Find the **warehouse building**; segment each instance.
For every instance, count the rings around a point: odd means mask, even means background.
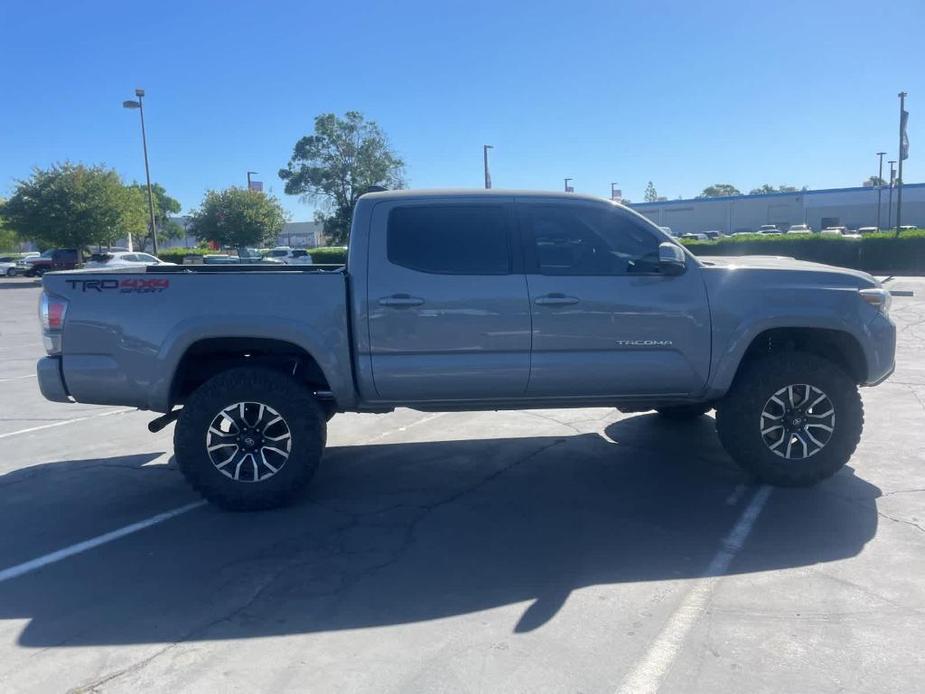
[[[772,224],[785,230],[792,224],[807,224],[817,231],[825,227],[843,226],[853,229],[877,225],[878,190],[871,187],[856,187],[801,191],[789,193],[778,193],[659,201],[648,203],[630,204],[631,208],[645,216],[660,226],[669,227],[675,235],[716,229],[728,234],[743,231],[753,231],[766,224]],[[903,185],[902,225],[925,227],[925,183]],[[897,196],[894,188],[891,209],[889,187],[884,187],[881,192],[881,228],[887,228],[890,218],[895,225]]]

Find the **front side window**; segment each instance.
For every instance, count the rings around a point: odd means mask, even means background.
[[[387,235],[387,255],[390,263],[425,273],[476,275],[502,275],[511,273],[510,215],[507,208],[501,205],[431,205],[423,206],[396,207],[389,215]]]
[[[586,205],[530,204],[519,206],[529,263],[534,272],[545,275],[612,275],[649,274],[659,272],[658,253],[659,239],[635,220],[606,207]]]

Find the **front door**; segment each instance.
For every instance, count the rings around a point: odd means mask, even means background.
[[[373,214],[369,253],[368,293],[371,363],[375,388],[380,399],[407,403],[445,400],[500,399],[524,396],[529,374],[530,342],[530,310],[521,260],[515,257],[513,199],[500,197],[469,202],[462,200],[379,204]]]
[[[658,244],[666,240],[639,217],[610,204],[585,201],[532,202],[524,198],[516,204],[524,246],[526,271],[533,322],[532,363],[528,394],[534,397],[684,395],[698,391],[707,382],[710,354],[710,316],[699,266],[691,261],[683,275],[663,275],[658,264]]]

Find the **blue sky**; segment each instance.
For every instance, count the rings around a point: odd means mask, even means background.
[[[276,170],[285,165],[295,141],[310,130],[316,113],[358,110],[380,123],[407,164],[407,177],[412,187],[482,186],[482,143],[491,143],[494,186],[560,190],[564,176],[573,177],[575,190],[607,196],[614,180],[632,200],[641,201],[648,179],[668,198],[695,196],[708,184],[729,181],[744,191],[764,183],[833,187],[857,185],[876,170],[875,151],[897,152],[898,90],[909,91],[911,158],[906,161],[905,182],[925,182],[925,69],[920,45],[925,9],[921,0],[882,2],[775,2],[759,7],[747,2],[358,2],[159,2],[155,3],[11,1],[0,2],[0,42],[5,56],[0,74],[0,196],[33,167],[66,160],[109,164],[128,180],[144,178],[137,113],[120,108],[137,85],[145,88],[152,177],[189,208],[197,205],[206,189],[244,183],[248,168],[281,198],[295,221],[311,219],[311,207],[284,194]]]

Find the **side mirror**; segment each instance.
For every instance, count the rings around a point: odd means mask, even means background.
[[[676,244],[671,242],[664,242],[659,245],[658,251],[659,255],[659,265],[664,275],[681,275],[686,269],[686,257],[683,250]]]

